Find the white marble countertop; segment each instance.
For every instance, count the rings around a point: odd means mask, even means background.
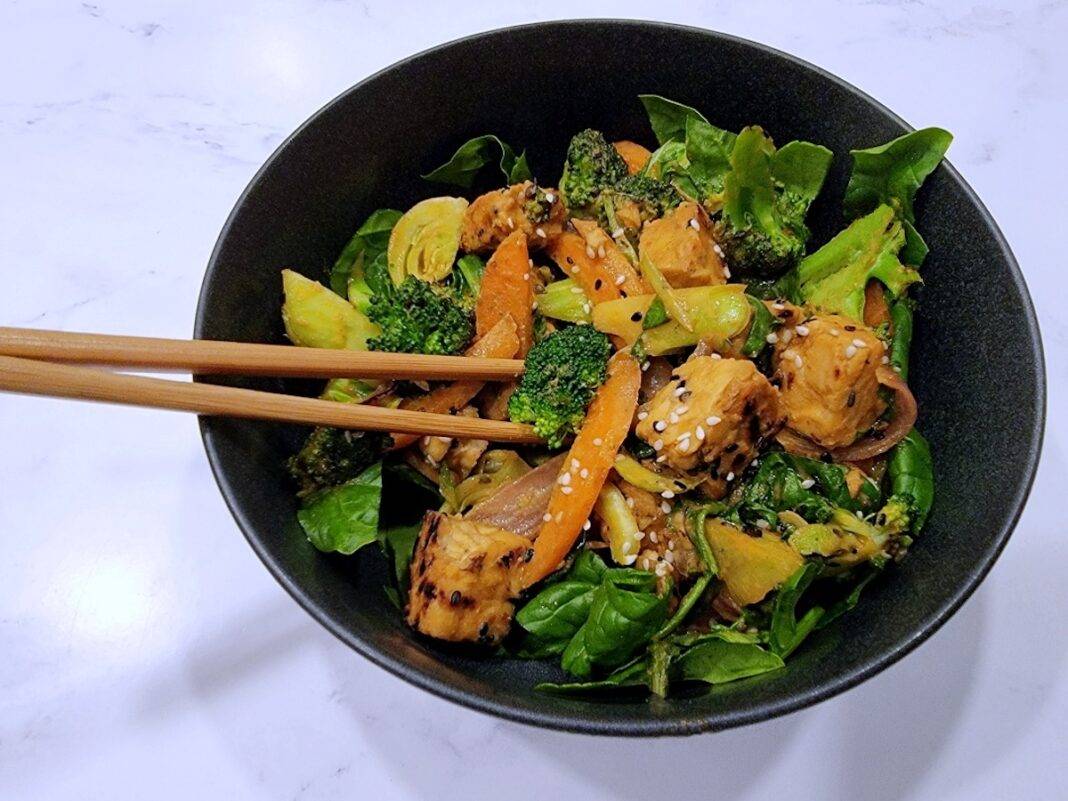
[[[0,798],[166,799],[665,798],[960,799],[1062,799],[1068,791],[1067,529],[1055,503],[1063,498],[1068,422],[1052,413],[1040,475],[1014,538],[986,583],[946,627],[908,659],[845,695],[786,718],[718,735],[644,742],[588,738],[531,729],[470,712],[411,687],[351,653],[296,606],[268,575],[236,529],[212,480],[192,416],[0,396],[0,680]],[[1052,412],[1068,407],[1068,318],[1063,311],[1068,109],[1068,6],[1063,2],[731,2],[495,3],[492,10],[414,2],[5,0],[0,10],[0,324],[188,337],[201,276],[221,223],[253,172],[289,130],[350,84],[403,56],[466,33],[524,21],[571,16],[656,16],[758,39],[825,67],[873,94],[915,124],[941,124],[957,134],[950,156],[999,220],[1026,274],[1044,327]]]

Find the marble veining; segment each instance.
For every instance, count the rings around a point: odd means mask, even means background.
[[[957,134],[950,156],[994,213],[1022,264],[1042,322],[1048,361],[1050,421],[1042,467],[1017,533],[987,582],[943,630],[908,659],[842,697],[789,717],[725,734],[650,742],[586,738],[534,730],[478,715],[412,688],[345,649],[298,608],[267,574],[235,529],[210,476],[192,417],[0,396],[0,542],[0,798],[143,799],[692,798],[942,799],[1061,799],[1068,781],[1066,630],[1068,541],[1059,500],[1068,436],[1068,320],[1063,310],[1066,149],[1060,139],[1068,121],[1068,2],[895,0],[776,2],[501,2],[488,6],[413,2],[96,0],[5,0],[0,15],[0,324],[188,337],[203,269],[223,220],[251,175],[288,132],[331,97],[382,66],[441,41],[501,25],[569,16],[654,17],[732,32],[790,51],[854,82],[915,124],[941,124]]]

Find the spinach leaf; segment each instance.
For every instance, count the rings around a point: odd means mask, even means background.
[[[702,200],[719,195],[723,192],[725,177],[731,169],[730,156],[737,138],[736,134],[716,127],[697,117],[687,117],[685,123],[685,153],[689,166],[687,174],[697,189]]]
[[[670,141],[685,142],[686,136],[687,122],[691,119],[708,124],[707,119],[699,112],[693,108],[657,95],[649,94],[643,94],[638,96],[645,109],[651,126],[659,144],[663,145]]]
[[[678,680],[701,681],[712,685],[725,683],[783,668],[784,662],[781,656],[767,651],[755,644],[717,639],[709,639],[688,649],[677,658],[673,666],[672,676]]]
[[[750,357],[755,357],[768,345],[767,338],[777,323],[776,319],[762,301],[748,294],[747,299],[752,309],[752,320],[749,332],[743,347],[743,355]]]
[[[900,256],[905,265],[919,266],[925,258],[929,250],[915,227],[914,198],[919,187],[941,161],[953,138],[949,132],[938,128],[926,128],[909,133],[880,146],[852,151],[854,166],[848,183],[844,200],[844,207],[847,218],[857,217],[871,211],[881,204],[889,204],[903,222],[905,239]]]
[[[833,158],[833,153],[825,147],[804,141],[791,141],[774,152],[771,158],[771,170],[773,178],[781,185],[788,196],[788,201],[800,206],[799,210],[802,216],[820,192]]]
[[[483,135],[471,139],[460,146],[448,162],[423,175],[424,179],[437,182],[452,184],[466,188],[471,188],[479,172],[486,166],[496,162],[509,185],[532,179],[524,151],[517,157],[513,149],[495,135]]]
[[[913,305],[911,300],[907,297],[896,300],[890,307],[891,321],[893,333],[890,348],[890,364],[900,375],[903,381],[907,381],[908,377],[910,351],[913,332]]]
[[[329,284],[332,290],[343,297],[349,297],[349,285],[352,278],[358,280],[363,273],[365,265],[369,265],[377,256],[386,252],[391,231],[403,213],[392,209],[380,209],[373,212],[359,228],[344,248],[330,271]]]
[[[563,651],[561,665],[566,671],[580,678],[588,678],[595,668],[613,668],[626,662],[639,649],[648,643],[667,617],[669,593],[659,596],[651,592],[628,590],[606,579],[595,592],[588,618]]]
[[[865,587],[881,573],[881,568],[870,564],[866,574],[858,580],[849,593],[843,598],[830,606],[821,617],[815,627],[816,631],[822,629],[838,618],[855,608]]]
[[[809,522],[822,523],[830,519],[836,507],[854,512],[878,504],[881,495],[876,487],[868,481],[856,499],[851,496],[846,479],[847,468],[835,464],[774,451],[764,457],[757,471],[745,486],[738,512],[749,524],[761,519],[772,526],[777,524],[778,512],[787,510],[797,512]]]
[[[927,440],[915,428],[895,446],[891,452],[888,468],[893,493],[908,498],[912,506],[911,530],[915,533],[921,529],[933,504],[934,492],[933,461]]]
[[[800,568],[782,585],[774,602],[769,637],[769,644],[772,652],[784,659],[795,650],[815,627],[824,614],[824,608],[816,606],[810,609],[798,620],[796,609],[800,598],[819,573],[820,567],[813,563],[807,563]]]
[[[648,686],[649,661],[648,657],[640,657],[619,668],[604,678],[599,680],[560,683],[544,682],[536,685],[535,689],[548,692],[569,695],[631,687]]]
[[[376,539],[382,488],[382,463],[375,463],[349,482],[319,492],[309,497],[304,507],[298,513],[298,520],[312,544],[321,551],[350,554]]]
[[[655,635],[655,639],[660,640],[673,633],[684,620],[704,593],[714,576],[713,572],[708,572],[699,576],[681,600],[675,611]]]
[[[384,588],[388,596],[398,608],[403,608],[407,596],[409,584],[409,568],[415,546],[422,524],[417,524],[379,529],[377,539],[384,553],[392,564],[395,584]]]

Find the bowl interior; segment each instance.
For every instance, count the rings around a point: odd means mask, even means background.
[[[478,658],[413,637],[382,591],[387,565],[373,548],[347,559],[322,556],[305,540],[295,520],[296,502],[282,463],[299,446],[303,429],[228,419],[202,419],[206,447],[222,491],[251,544],[284,587],[320,621],[362,654],[427,689],[486,711],[540,725],[603,733],[668,734],[728,727],[795,709],[845,689],[892,662],[932,633],[975,588],[1008,537],[1031,483],[1040,444],[1044,398],[1041,350],[1030,300],[1011,254],[985,209],[952,168],[943,165],[928,181],[918,200],[918,226],[930,246],[916,322],[911,383],[920,403],[920,427],[933,445],[938,496],[926,529],[906,560],[868,589],[858,609],[814,636],[792,657],[786,670],[656,704],[634,698],[566,699],[534,692],[535,682],[558,675],[551,664]],[[247,189],[223,230],[205,278],[195,330],[199,338],[282,343],[279,269],[288,266],[319,280],[361,220],[380,205],[404,209],[421,198],[456,191],[418,178],[471,136],[491,132],[527,151],[535,176],[554,185],[570,134],[588,126],[603,129],[610,137],[654,144],[637,94],[653,92],[693,105],[723,128],[759,123],[780,143],[797,138],[823,143],[836,153],[830,178],[811,215],[815,243],[821,243],[841,227],[840,203],[849,165],[848,149],[880,143],[906,130],[901,121],[869,98],[827,73],[759,45],[704,31],[644,23],[576,22],[542,24],[488,33],[437,48],[382,71],[332,101],[277,150]],[[276,379],[227,380],[227,384],[281,390]]]

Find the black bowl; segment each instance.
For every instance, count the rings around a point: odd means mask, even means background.
[[[420,687],[474,708],[530,724],[582,732],[639,735],[681,734],[736,726],[796,710],[843,691],[900,659],[939,628],[977,587],[1002,549],[1022,509],[1037,465],[1044,422],[1044,370],[1037,321],[1018,265],[990,215],[954,168],[945,164],[930,177],[918,201],[919,227],[931,248],[916,324],[911,382],[920,404],[920,425],[936,455],[937,500],[925,530],[905,561],[869,590],[857,609],[808,640],[783,671],[715,688],[711,692],[654,703],[641,699],[582,700],[544,695],[532,689],[539,680],[558,676],[552,664],[470,656],[413,636],[382,591],[387,566],[373,548],[347,559],[318,554],[298,529],[293,489],[282,467],[303,432],[288,426],[207,417],[200,422],[210,463],[227,502],[253,548],[285,589],[315,618],[362,655]],[[839,229],[849,149],[881,143],[909,129],[902,120],[857,89],[802,61],[760,45],[704,30],[638,22],[584,21],[537,24],[476,35],[414,56],[365,80],[326,105],[279,147],[251,182],[225,224],[207,270],[196,321],[197,338],[281,343],[279,269],[288,266],[319,279],[363,217],[379,205],[400,208],[449,189],[418,178],[471,136],[491,132],[526,150],[535,174],[555,182],[569,136],[586,126],[647,143],[652,137],[636,94],[653,92],[691,104],[728,130],[758,122],[780,142],[801,138],[824,144],[837,154],[827,185],[813,211],[814,241],[822,242]],[[279,381],[260,379],[227,382],[269,390],[282,389]]]

